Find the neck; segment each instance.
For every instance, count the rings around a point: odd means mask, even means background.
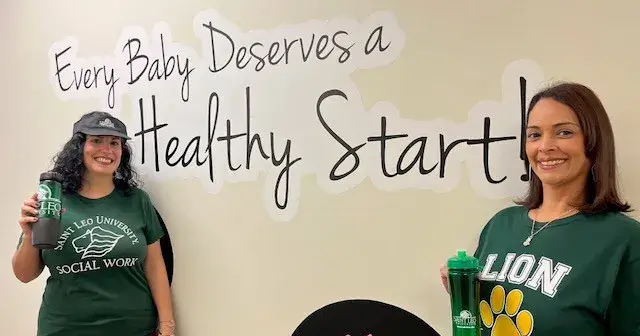
[[[79,190],[79,194],[85,197],[94,199],[103,197],[108,195],[112,192],[115,187],[112,176],[104,175],[97,176],[89,174],[86,174],[83,180],[82,188]]]
[[[555,218],[573,214],[578,211],[577,206],[583,204],[584,200],[584,184],[575,183],[574,185],[556,186],[543,185],[543,201],[539,208],[535,211],[539,221],[544,221]]]

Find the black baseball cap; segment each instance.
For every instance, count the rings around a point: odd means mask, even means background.
[[[93,111],[82,116],[78,121],[74,123],[73,130],[73,134],[80,133],[97,136],[105,135],[116,136],[129,140],[131,139],[127,134],[126,125],[120,120],[107,112]]]

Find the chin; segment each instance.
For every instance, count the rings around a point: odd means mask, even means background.
[[[116,171],[116,167],[106,166],[96,165],[92,165],[89,170],[92,174],[97,175],[108,175],[112,176]]]
[[[95,176],[114,176],[115,172],[113,171],[102,171],[92,170],[91,173]]]
[[[542,184],[550,186],[561,186],[570,184],[577,180],[576,176],[569,174],[560,174],[556,173],[556,174],[551,173],[551,174],[547,172],[546,175],[544,172],[541,174],[536,173]]]
[[[542,184],[550,186],[559,186],[564,184],[566,180],[561,178],[542,178],[540,179],[542,183]]]

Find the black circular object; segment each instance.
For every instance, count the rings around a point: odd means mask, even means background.
[[[160,244],[162,251],[163,257],[166,267],[169,282],[170,286],[172,283],[174,268],[174,261],[172,245],[170,235],[165,223],[157,208],[154,207],[157,216],[163,230],[164,230],[165,234],[160,240]]]
[[[401,308],[382,302],[363,299],[352,299],[329,304],[317,310],[303,320],[291,336],[374,336],[383,335],[387,336],[402,335],[441,336],[430,325],[415,315]]]

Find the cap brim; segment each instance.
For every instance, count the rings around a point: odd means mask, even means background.
[[[109,129],[95,129],[91,130],[86,130],[81,132],[88,135],[99,136],[117,136],[125,139],[130,140],[131,138],[127,136],[127,135],[117,131]]]

